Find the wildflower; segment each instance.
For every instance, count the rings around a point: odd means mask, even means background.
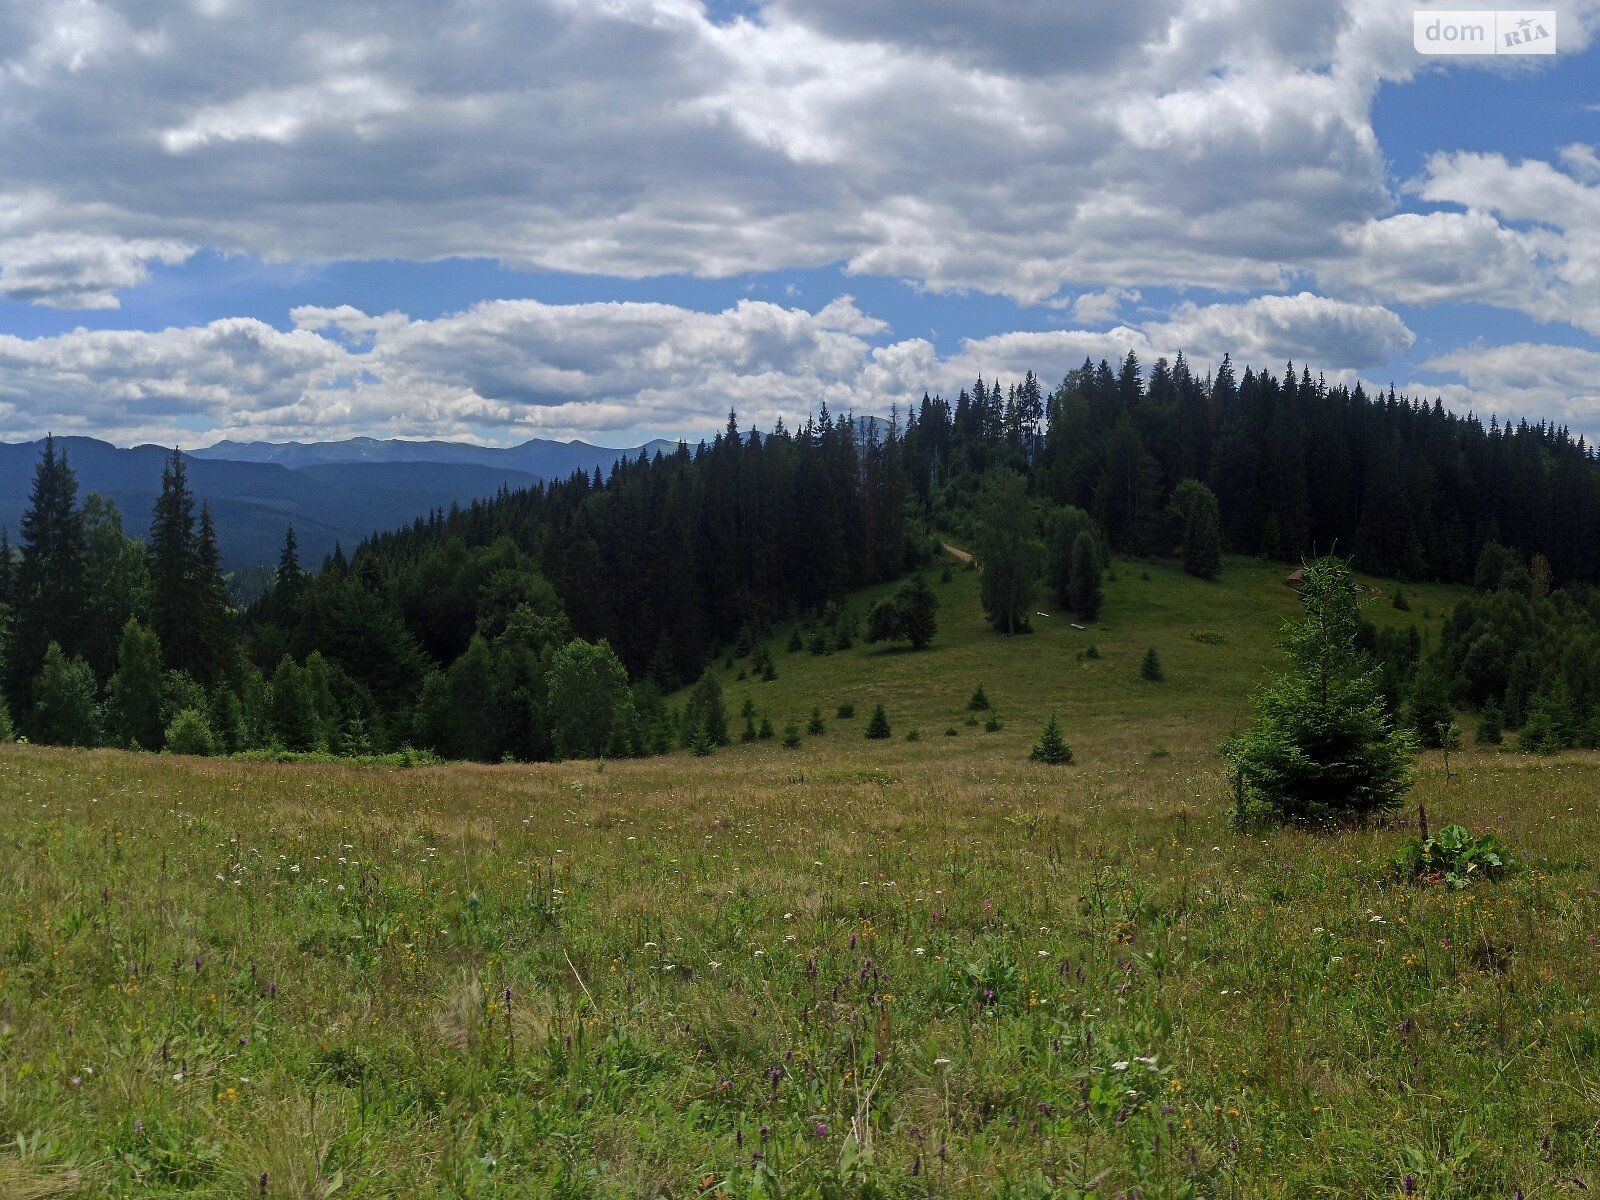
[[[1127,1060],[1121,1060],[1112,1063],[1111,1067],[1114,1071],[1123,1072],[1127,1071],[1131,1063]]]
[[[828,1133],[828,1125],[822,1121],[817,1121],[815,1128],[816,1137],[826,1137]]]

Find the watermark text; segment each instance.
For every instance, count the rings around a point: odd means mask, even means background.
[[[1552,10],[1430,10],[1414,10],[1414,47],[1419,54],[1441,55],[1556,54],[1556,12]]]

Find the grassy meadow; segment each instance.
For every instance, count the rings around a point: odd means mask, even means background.
[[[268,764],[0,746],[0,1197],[1047,1197],[1566,1196],[1600,1188],[1600,882],[1593,864],[1600,756],[1471,752],[1423,756],[1413,796],[1432,818],[1497,832],[1524,861],[1512,878],[1455,891],[1406,883],[1390,864],[1416,813],[1388,828],[1328,835],[1234,832],[1217,742],[1245,721],[1283,619],[1299,611],[1279,568],[1231,561],[1221,584],[1203,584],[1167,566],[1118,562],[1101,623],[1081,632],[1053,614],[1030,636],[1004,640],[984,628],[971,571],[938,583],[940,634],[925,653],[865,646],[826,656],[786,652],[787,628],[771,643],[779,678],[762,684],[721,666],[734,736],[745,696],[781,730],[820,705],[827,729],[788,750],[774,740],[642,761],[411,768]],[[1451,591],[1408,586],[1409,614],[1373,596],[1372,619],[1438,629]],[[1075,764],[1030,764],[1026,752],[1051,712],[1060,715]],[[967,698],[981,681],[1001,722],[968,725]],[[894,728],[890,741],[861,736],[880,699]],[[1138,663],[1153,644],[1167,681],[1141,681]]]

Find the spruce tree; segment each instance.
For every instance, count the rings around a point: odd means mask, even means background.
[[[285,654],[280,660],[271,680],[270,697],[271,738],[276,744],[290,751],[307,752],[315,749],[321,731],[313,695],[305,671]]]
[[[987,711],[990,707],[990,703],[982,683],[980,683],[970,698],[966,706],[969,711]]]
[[[786,723],[782,740],[782,744],[785,748],[792,749],[797,748],[801,743],[801,732],[799,726],[792,720]]]
[[[307,582],[306,572],[301,568],[298,557],[298,543],[293,524],[286,527],[285,540],[274,576],[273,595],[278,617],[292,620]]]
[[[1097,547],[1102,548],[1103,536],[1093,519],[1085,510],[1070,505],[1053,510],[1046,519],[1045,528],[1046,560],[1046,580],[1058,605],[1065,609],[1073,607],[1072,579],[1075,544],[1079,534],[1086,531],[1092,534]]]
[[[807,732],[813,736],[819,736],[825,732],[825,726],[822,716],[820,706],[813,706],[807,725]]]
[[[774,736],[774,730],[770,718],[764,714],[761,719],[757,734],[758,740],[771,740]]]
[[[217,743],[217,753],[232,754],[247,748],[244,712],[239,696],[228,685],[221,685],[213,692],[207,710],[208,721]]]
[[[683,716],[685,745],[697,729],[703,728],[716,746],[724,746],[730,743],[726,710],[724,704],[722,688],[714,673],[708,671],[695,686],[688,699]]]
[[[195,621],[194,640],[190,671],[208,689],[233,676],[237,647],[237,634],[225,576],[221,570],[215,525],[208,505],[202,505],[196,542],[191,589]]]
[[[939,607],[939,600],[920,573],[898,589],[894,600],[899,611],[902,635],[911,643],[913,650],[922,650],[931,642],[937,631],[936,613]]]
[[[1184,479],[1178,485],[1168,506],[1168,521],[1176,530],[1178,548],[1184,571],[1201,579],[1216,579],[1220,573],[1222,549],[1220,513],[1216,496],[1208,487],[1195,479]]]
[[[1150,647],[1143,659],[1140,671],[1141,678],[1150,682],[1160,682],[1164,680],[1164,674],[1158,654],[1154,647]]]
[[[185,459],[175,447],[165,463],[161,477],[162,491],[155,505],[149,538],[151,583],[151,624],[161,643],[169,666],[184,669],[190,664],[189,652],[197,625],[192,588],[197,551],[193,496],[187,485]]]
[[[1057,716],[1053,714],[1042,732],[1039,742],[1035,745],[1029,755],[1030,760],[1055,765],[1071,764],[1072,760],[1072,752],[1064,739]]]
[[[1491,700],[1484,705],[1481,711],[1479,724],[1475,736],[1476,743],[1480,745],[1499,745],[1503,743],[1502,720],[1498,705]]]
[[[149,603],[148,554],[142,541],[125,535],[121,513],[113,501],[92,492],[85,499],[82,512],[85,536],[86,605],[82,653],[99,678],[106,678],[116,669],[118,653],[127,621],[145,616]]]
[[[1237,792],[1243,809],[1288,822],[1359,821],[1394,809],[1411,783],[1415,742],[1410,733],[1391,727],[1371,662],[1356,647],[1359,619],[1354,580],[1346,563],[1329,557],[1305,566],[1299,596],[1306,617],[1286,627],[1286,648],[1294,669],[1270,683],[1257,697],[1255,722],[1246,732],[1225,742],[1221,750],[1234,766]]]
[[[865,737],[870,740],[886,739],[891,737],[891,730],[883,704],[879,702],[876,706],[865,732]]]
[[[1409,722],[1419,744],[1424,748],[1437,749],[1442,745],[1442,731],[1453,719],[1448,682],[1443,669],[1438,664],[1430,663],[1419,672],[1413,688],[1408,707]]]
[[[23,718],[30,705],[29,688],[42,669],[48,646],[54,641],[69,659],[80,648],[87,591],[85,535],[81,511],[77,507],[77,483],[64,453],[57,453],[53,437],[47,437],[34,477],[28,506],[21,519],[21,551],[13,579],[12,630],[8,652],[7,693],[13,711],[27,729],[31,723]]]

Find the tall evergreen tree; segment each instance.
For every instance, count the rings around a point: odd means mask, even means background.
[[[21,553],[14,579],[13,626],[7,666],[7,693],[14,714],[20,717],[29,709],[31,684],[42,669],[49,644],[56,643],[66,658],[74,656],[82,644],[84,611],[87,597],[86,550],[82,515],[77,506],[77,482],[64,453],[57,453],[53,437],[47,437],[34,477],[29,504],[21,519]]]
[[[194,586],[197,574],[198,547],[195,529],[194,498],[187,484],[185,458],[175,447],[163,467],[160,496],[155,504],[149,539],[151,587],[150,624],[162,647],[168,667],[192,671],[203,641]]]
[[[190,585],[195,623],[190,673],[207,688],[233,676],[237,651],[237,633],[225,577],[220,567],[220,555],[214,522],[208,505],[202,504]]]
[[[82,506],[85,535],[86,604],[83,653],[98,677],[105,678],[116,669],[119,651],[129,619],[145,619],[149,603],[148,555],[144,543],[124,533],[121,514],[113,500],[91,492]]]

